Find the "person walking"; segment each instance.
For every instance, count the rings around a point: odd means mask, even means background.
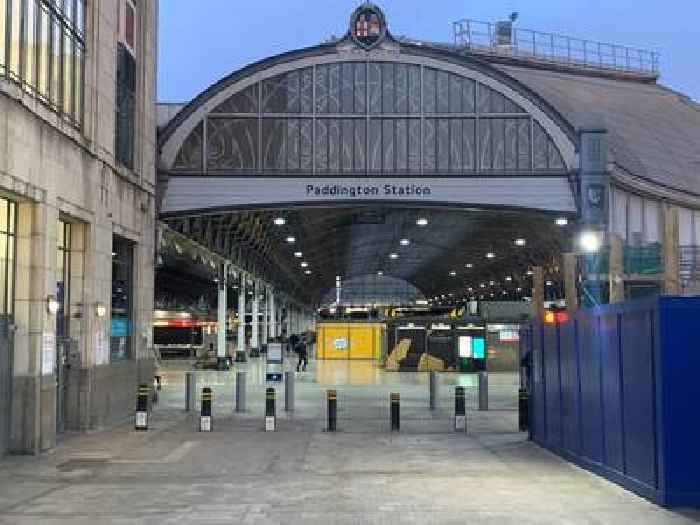
[[[306,342],[304,337],[301,337],[297,343],[296,350],[298,355],[297,372],[299,372],[300,368],[305,372],[308,364],[308,355]],[[303,361],[303,366],[301,365]]]

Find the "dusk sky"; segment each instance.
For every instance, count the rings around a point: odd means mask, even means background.
[[[520,12],[519,27],[650,49],[661,52],[661,82],[700,101],[700,78],[698,33],[700,22],[700,0],[495,0],[474,2],[450,0],[381,0],[377,4],[385,10],[391,33],[425,40],[452,41],[452,21],[464,18],[488,21],[504,19],[513,11]],[[252,62],[283,52],[319,43],[331,35],[345,34],[350,14],[361,2],[357,0],[198,0],[195,10],[190,0],[167,0],[160,3],[160,28],[159,101],[187,101],[219,79]]]

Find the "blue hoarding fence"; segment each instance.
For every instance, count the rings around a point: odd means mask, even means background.
[[[659,504],[666,506],[700,506],[700,419],[697,415],[696,403],[700,396],[700,298],[661,297],[580,311],[567,323],[554,325],[537,323],[525,327],[521,339],[524,351],[531,353],[530,386],[531,394],[530,409],[532,438],[540,445]]]

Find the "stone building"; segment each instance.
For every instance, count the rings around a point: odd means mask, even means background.
[[[0,453],[35,453],[53,446],[60,431],[96,429],[125,418],[133,408],[137,383],[152,376],[151,339],[155,221],[155,114],[157,23],[158,1],[148,0],[0,0]]]

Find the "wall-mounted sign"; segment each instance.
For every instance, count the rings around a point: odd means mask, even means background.
[[[55,373],[56,361],[56,338],[54,333],[48,332],[44,332],[42,338],[42,376],[50,376]]]
[[[336,338],[334,341],[334,348],[337,350],[344,350],[348,348],[348,339],[346,338]]]
[[[384,14],[378,7],[370,3],[365,3],[356,10],[351,17],[350,24],[350,34],[354,42],[362,48],[367,50],[372,48],[379,44],[385,38],[387,31],[387,26]]]

